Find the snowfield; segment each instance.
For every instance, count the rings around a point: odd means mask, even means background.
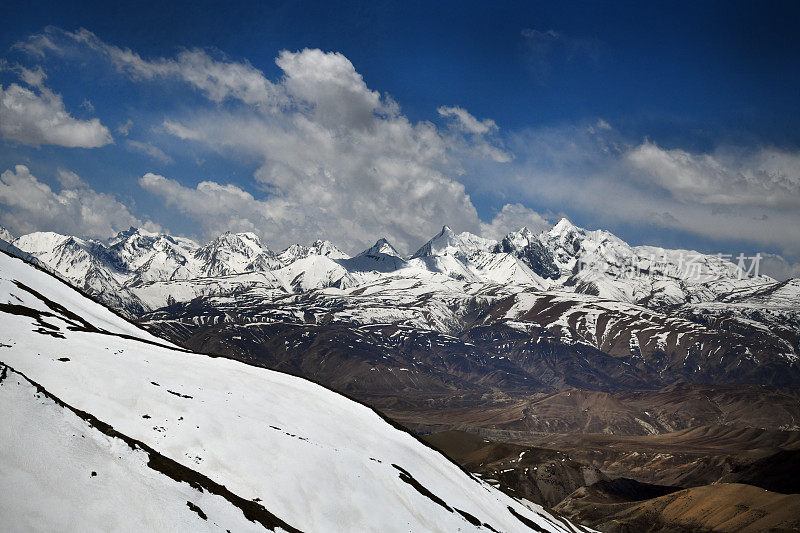
[[[306,380],[228,360],[183,351],[143,331],[49,275],[16,258],[0,252],[0,415],[4,426],[0,436],[0,530],[237,531],[268,529],[279,531],[586,531],[534,505],[520,503],[461,470],[458,466],[363,405]]]

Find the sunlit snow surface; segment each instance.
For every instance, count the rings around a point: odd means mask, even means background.
[[[276,372],[175,349],[134,326],[49,275],[0,252],[0,418],[0,530],[160,530],[245,530],[265,528],[264,516],[273,516],[272,528],[308,531],[490,531],[489,526],[498,531],[579,531],[575,527],[533,505],[526,506],[472,477],[407,433],[393,427],[368,408],[310,382]]]

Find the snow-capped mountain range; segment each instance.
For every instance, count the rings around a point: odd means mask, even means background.
[[[550,230],[535,235],[524,227],[496,241],[445,227],[411,256],[403,256],[385,239],[352,258],[326,240],[273,252],[254,233],[226,233],[202,246],[190,240],[131,228],[105,243],[50,233],[33,233],[12,240],[12,246],[46,265],[52,272],[165,337],[200,350],[213,351],[272,366],[303,358],[307,365],[296,372],[326,381],[307,353],[297,348],[312,328],[350,327],[346,335],[331,336],[328,343],[344,350],[354,347],[352,335],[369,335],[373,352],[383,353],[379,366],[370,355],[359,368],[345,365],[327,383],[345,379],[346,387],[369,388],[377,372],[391,367],[398,371],[380,387],[407,387],[409,376],[450,374],[448,378],[435,378],[432,387],[452,387],[453,359],[442,359],[440,349],[491,370],[492,379],[479,385],[494,390],[580,386],[611,389],[661,386],[678,381],[790,384],[800,382],[800,287],[796,279],[781,283],[765,276],[753,276],[729,258],[646,246],[631,246],[607,231],[582,229],[563,219]],[[427,338],[428,368],[416,368],[420,352],[410,344],[397,346],[398,339]],[[281,347],[264,348],[282,324],[296,328]],[[474,366],[463,379],[477,380]],[[260,334],[242,336],[241,327]]]
[[[50,530],[101,531],[512,531],[530,530],[551,533],[588,531],[532,503],[509,496],[466,471],[368,407],[304,379],[226,359],[188,352],[151,335],[44,271],[0,251],[0,472],[0,528],[4,531]],[[146,264],[134,243],[158,242],[158,253],[177,261],[186,243],[161,236],[138,235],[129,246],[117,246],[118,253],[138,269]],[[236,254],[224,255],[227,264],[245,265],[263,252],[242,237]],[[212,253],[190,256],[202,264],[211,264]],[[74,241],[71,245],[92,251],[92,243]]]
[[[259,274],[271,280],[274,288],[293,293],[332,286],[343,288],[374,281],[380,277],[429,277],[432,281],[442,276],[466,282],[583,293],[623,302],[669,305],[712,300],[727,291],[775,283],[768,276],[750,277],[738,266],[726,259],[684,250],[671,250],[646,246],[632,247],[609,232],[584,230],[563,219],[549,231],[534,236],[526,227],[506,235],[500,242],[467,233],[457,234],[447,227],[411,255],[405,258],[385,239],[378,240],[372,247],[351,258],[330,242],[319,240],[308,246],[296,244],[276,253],[252,233],[225,233],[203,246],[189,239],[131,228],[104,242],[48,232],[33,233],[14,239],[5,229],[0,237],[44,264],[56,274],[115,307],[134,315],[159,308],[159,304],[141,296],[155,282],[168,293],[169,282]]]

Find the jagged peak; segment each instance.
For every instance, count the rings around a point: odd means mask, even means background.
[[[0,226],[0,239],[1,239],[9,243],[11,243],[15,238],[13,234],[3,226]]]
[[[318,239],[313,243],[311,247],[315,252],[316,254],[325,256],[334,259],[344,259],[349,258],[349,255],[341,251],[338,247],[328,240],[322,240]]]
[[[224,248],[241,245],[245,246],[255,252],[268,251],[267,247],[263,245],[259,237],[254,232],[242,232],[234,233],[230,231],[226,231],[218,236],[200,249]]]
[[[126,230],[120,231],[107,241],[109,245],[113,246],[113,245],[130,239],[136,236],[147,237],[158,237],[159,233],[152,232],[139,227],[131,226]]]
[[[213,240],[216,241],[224,241],[229,240],[233,238],[240,239],[245,239],[259,241],[259,237],[253,232],[239,232],[225,231]]]
[[[496,244],[496,240],[486,239],[477,235],[467,232],[456,234],[449,226],[445,225],[437,235],[431,239],[416,251],[411,257],[416,258],[429,256],[452,255],[468,255],[476,250],[483,249],[487,250]]]
[[[167,241],[175,245],[192,249],[200,247],[195,241],[184,237],[177,237],[166,233],[154,232],[138,227],[132,226],[129,229],[118,232],[116,235],[104,242],[110,248],[118,248],[121,246],[127,246],[127,243],[137,243],[133,246],[138,246],[150,243],[155,243],[161,241]]]
[[[392,256],[401,257],[395,248],[394,248],[385,237],[379,239],[373,246],[361,252],[358,256],[374,256],[379,254]]]
[[[565,217],[562,217],[556,225],[551,229],[549,233],[554,234],[562,234],[581,230],[582,229],[576,226]]]
[[[333,259],[347,259],[349,256],[328,240],[317,239],[309,247],[298,243],[293,244],[287,247],[277,254],[278,259],[285,264],[289,264],[296,260],[305,258],[312,255],[324,256]]]
[[[532,236],[533,234],[531,230],[526,226],[522,226],[518,232],[520,235],[527,236]]]
[[[284,253],[298,251],[307,249],[307,247],[298,243],[295,243],[288,246],[279,253],[283,254]]]
[[[523,240],[527,242],[532,241],[535,236],[531,230],[526,226],[522,226],[519,230],[513,231],[505,235],[503,239],[511,242],[515,242],[519,240]]]

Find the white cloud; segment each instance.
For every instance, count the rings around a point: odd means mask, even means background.
[[[46,74],[40,66],[38,66],[32,69],[28,69],[18,64],[14,69],[18,74],[21,80],[28,85],[42,89],[46,78]]]
[[[169,207],[175,208],[184,216],[197,222],[200,226],[200,233],[206,237],[215,236],[225,231],[251,231],[267,235],[271,234],[271,225],[280,224],[279,231],[292,231],[290,222],[282,211],[281,203],[276,201],[269,202],[257,200],[248,192],[234,185],[228,184],[221,184],[211,181],[200,182],[195,188],[186,187],[174,180],[152,173],[148,173],[138,179],[142,188],[159,197]]]
[[[53,27],[47,27],[43,33],[30,36],[26,41],[18,43],[14,46],[40,58],[49,52],[64,55],[76,54],[82,49],[86,49],[109,59],[118,70],[135,79],[151,80],[158,79],[172,79],[186,82],[203,92],[207,97],[216,102],[231,98],[256,106],[277,104],[279,96],[273,89],[273,84],[268,81],[259,70],[246,63],[235,62],[224,59],[216,60],[203,50],[194,49],[181,51],[174,59],[158,58],[149,61],[127,48],[122,48],[103,42],[93,33],[85,29],[69,32]]]
[[[636,175],[643,181],[663,188],[679,201],[732,206],[800,207],[800,154],[765,148],[753,151],[736,150],[732,148],[723,148],[709,154],[694,154],[678,149],[664,149],[651,142],[645,142],[626,154],[627,162],[637,171]]]
[[[798,154],[767,148],[747,150],[730,146],[722,146],[709,155],[679,150],[665,150],[651,143],[630,143],[617,131],[576,124],[567,126],[530,130],[514,136],[510,145],[519,159],[508,175],[496,175],[490,180],[479,180],[467,183],[473,193],[500,190],[503,198],[512,198],[530,206],[545,205],[551,210],[591,219],[594,227],[634,227],[639,235],[657,237],[664,236],[664,229],[693,235],[715,242],[713,252],[729,252],[732,245],[737,254],[743,246],[755,253],[757,247],[781,250],[784,255],[794,257],[800,256],[800,216],[796,178],[800,169]]]
[[[50,29],[18,46],[37,56],[52,53],[83,58],[88,52],[105,58],[120,71],[134,80],[183,82],[205,94],[212,103],[163,120],[161,131],[256,168],[254,176],[263,191],[253,196],[244,185],[227,185],[224,175],[191,188],[172,180],[140,179],[141,186],[194,220],[206,235],[226,229],[253,229],[274,246],[328,236],[354,252],[384,233],[404,250],[414,249],[446,224],[462,230],[498,235],[518,224],[536,224],[536,215],[520,203],[592,218],[594,227],[622,225],[652,228],[652,235],[662,235],[664,228],[721,241],[745,241],[782,249],[787,254],[800,254],[798,174],[800,154],[767,148],[745,151],[728,147],[706,154],[662,148],[650,142],[629,141],[604,120],[502,135],[492,119],[479,119],[460,106],[442,106],[439,111],[449,125],[440,129],[429,122],[412,123],[390,97],[370,88],[349,60],[341,54],[310,50],[279,53],[276,63],[284,75],[271,81],[249,63],[237,62],[200,50],[187,50],[172,58],[143,58],[133,51],[106,44],[85,30],[72,33]],[[593,44],[576,41],[556,32],[531,30],[524,36],[540,53],[546,68],[559,53],[566,61],[574,54],[590,55]],[[467,190],[504,206],[493,221],[481,224]],[[196,208],[218,194],[233,211]],[[31,83],[43,84],[43,73],[27,75]],[[125,148],[147,150],[146,143],[134,142]],[[130,131],[130,121],[118,130],[124,135]]]
[[[518,230],[523,227],[526,227],[535,234],[549,230],[552,226],[541,214],[518,203],[514,204],[506,204],[495,216],[490,223],[481,223],[481,233],[485,237],[499,240],[510,232]]]
[[[478,120],[462,108],[444,108],[460,126],[442,132],[429,122],[411,123],[391,98],[369,88],[351,62],[340,53],[306,49],[297,52],[281,51],[275,62],[284,75],[272,82],[250,64],[211,56],[203,50],[185,50],[173,58],[144,58],[135,52],[105,43],[88,31],[67,32],[50,27],[17,46],[36,56],[51,54],[79,58],[91,53],[106,58],[121,72],[138,81],[174,80],[190,84],[216,103],[227,101],[230,105],[200,108],[163,121],[162,130],[183,140],[195,142],[226,157],[254,163],[258,168],[254,176],[267,193],[262,200],[241,196],[248,193],[241,188],[207,180],[195,189],[170,180],[140,179],[141,186],[208,228],[228,229],[225,224],[254,228],[274,246],[328,236],[353,251],[371,243],[377,235],[388,235],[400,249],[414,249],[445,224],[477,232],[481,221],[462,183],[452,178],[463,171],[462,162],[471,159],[505,162],[512,160],[495,137],[497,126],[491,119]],[[229,213],[215,211],[196,213],[193,205],[179,206],[178,201],[194,202],[211,190],[236,201],[238,212],[233,221]],[[127,149],[146,150],[142,144],[126,143]]]
[[[278,248],[296,242],[308,242],[310,238],[327,237],[349,247],[353,251],[357,251],[383,233],[377,231],[364,233],[365,240],[342,241],[339,237],[342,226],[341,220],[329,220],[327,227],[318,224],[308,213],[306,208],[278,198],[260,200],[238,186],[210,181],[200,182],[195,188],[183,186],[178,182],[153,173],[147,173],[138,180],[142,188],[159,197],[169,207],[177,209],[182,215],[195,221],[200,227],[200,233],[208,238],[225,231],[251,231],[268,236],[268,244]],[[507,204],[495,216],[490,223],[479,223],[481,234],[486,237],[498,239],[526,225],[534,234],[552,227],[542,215],[519,204]],[[420,232],[411,249],[432,236],[430,231],[426,233]]]
[[[88,187],[87,183],[74,172],[59,167],[56,174],[56,177],[60,185],[65,189],[72,189]]]
[[[100,123],[99,119],[83,120],[74,119],[66,110],[61,96],[41,85],[37,92],[13,83],[4,89],[0,84],[0,133],[6,139],[33,146],[45,144],[73,147],[92,148],[103,146],[113,141],[108,129]]]
[[[347,58],[339,53],[326,53],[316,49],[305,49],[300,52],[281,51],[275,63],[283,70],[282,88],[295,105],[314,121],[327,128],[367,128],[374,124],[374,114],[379,113],[391,116],[397,113],[396,106],[391,102],[382,100],[379,93],[368,88],[362,77]]]
[[[0,58],[0,72],[5,71],[13,72],[25,83],[31,86],[41,88],[44,84],[44,80],[48,77],[42,68],[42,67],[38,65],[31,69],[19,64],[10,65],[6,60]]]
[[[126,148],[132,151],[144,154],[164,164],[170,164],[173,162],[172,158],[163,151],[163,150],[149,142],[144,142],[130,139],[125,142]]]
[[[38,180],[26,166],[19,165],[0,174],[0,225],[7,227],[15,234],[20,235],[35,231],[55,231],[61,233],[104,238],[122,229],[132,226],[141,226],[157,230],[154,224],[139,219],[131,214],[127,207],[110,195],[92,190],[78,175],[66,170],[59,170],[58,177],[63,188],[57,193],[50,186]]]
[[[194,141],[227,155],[244,154],[260,166],[254,177],[268,188],[270,195],[263,201],[247,199],[245,212],[254,226],[274,247],[327,235],[352,251],[372,243],[376,235],[388,235],[400,249],[411,250],[432,236],[444,223],[471,231],[480,231],[480,220],[462,184],[450,177],[460,170],[451,155],[469,153],[482,158],[489,142],[442,134],[431,122],[411,123],[392,100],[369,88],[350,62],[340,54],[305,49],[300,52],[282,52],[276,61],[285,73],[276,88],[287,96],[284,108],[266,113],[239,112],[218,109],[163,123],[164,130],[182,139]],[[148,187],[169,203],[168,194],[175,193],[185,199],[187,191],[173,189]]]
[[[455,119],[459,127],[471,134],[484,134],[498,130],[496,123],[492,119],[479,120],[463,108],[456,106],[440,106],[437,111],[442,117],[450,117]]]
[[[611,125],[606,121],[602,119],[598,119],[597,124],[596,122],[596,127],[601,130],[609,130],[613,129]]]
[[[451,118],[451,127],[458,134],[448,137],[449,143],[454,149],[458,148],[468,156],[476,156],[500,163],[508,163],[513,159],[513,155],[503,149],[501,141],[494,135],[498,130],[497,124],[491,119],[479,120],[466,110],[457,106],[440,106],[437,111],[441,117]],[[467,134],[468,138],[462,137]]]

